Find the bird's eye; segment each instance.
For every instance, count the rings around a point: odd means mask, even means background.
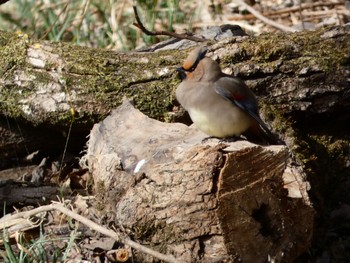
[[[186,71],[191,72],[192,72],[196,69],[197,65],[196,63],[195,65],[194,65]]]
[[[187,75],[186,72],[183,67],[179,67],[181,68],[176,68],[176,71],[180,74],[178,74],[181,80],[184,80],[185,79]]]

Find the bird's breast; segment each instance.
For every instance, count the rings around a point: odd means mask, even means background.
[[[211,111],[204,110],[193,108],[189,110],[190,117],[194,123],[200,130],[209,135],[221,138],[236,136],[240,136],[244,132],[252,125],[253,121],[250,117],[239,109],[234,107],[230,107],[229,109],[222,109],[228,111],[223,111],[218,109],[212,108]],[[221,109],[225,107],[220,106]]]
[[[244,132],[253,124],[253,120],[249,115],[215,92],[213,83],[205,84],[197,83],[196,85],[185,82],[185,86],[182,82],[178,88],[176,94],[178,100],[183,107],[188,111],[190,116],[196,127],[197,127],[202,131],[210,136],[213,136],[221,138],[241,135]]]

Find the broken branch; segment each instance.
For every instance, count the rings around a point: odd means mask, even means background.
[[[260,20],[269,25],[281,30],[285,32],[295,32],[296,30],[292,28],[281,24],[271,20],[264,16],[259,12],[257,11],[241,0],[236,0],[236,4],[237,3],[246,9],[253,15]]]
[[[52,203],[52,204],[44,206],[39,207],[28,211],[22,212],[8,216],[4,219],[0,220],[0,224],[9,221],[16,219],[23,218],[29,218],[34,215],[40,213],[53,210],[56,210],[82,223],[86,225],[92,229],[112,238],[125,244],[133,248],[142,252],[150,255],[166,262],[174,263],[178,263],[182,262],[178,260],[171,255],[165,255],[149,248],[139,244],[133,241],[128,238],[123,238],[115,232],[99,225],[96,223],[68,209],[59,203]]]
[[[180,34],[172,32],[164,31],[149,31],[142,23],[138,14],[136,6],[133,6],[133,8],[135,16],[137,23],[133,23],[133,25],[134,25],[147,35],[153,36],[160,35],[164,35],[173,37],[179,39],[187,39],[196,42],[204,42],[208,40],[204,38],[200,38],[193,36],[192,36],[185,34]]]

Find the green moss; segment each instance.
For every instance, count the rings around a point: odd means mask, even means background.
[[[312,68],[316,68],[325,72],[332,72],[341,66],[349,63],[350,57],[350,45],[346,45],[347,41],[342,41],[338,38],[330,38],[320,41],[320,37],[324,33],[326,29],[322,29],[318,31],[308,31],[288,34],[284,33],[270,34],[263,35],[255,38],[251,38],[245,41],[240,44],[241,51],[238,53],[237,58],[231,58],[236,62],[240,62],[250,60],[254,63],[261,64],[266,67],[267,63],[278,61],[282,61],[289,64],[289,66],[295,65],[296,72],[307,67]]]
[[[1,32],[0,37],[0,74],[2,77],[2,82],[4,83],[1,87],[2,90],[0,94],[0,111],[4,113],[18,117],[22,116],[22,111],[18,107],[18,98],[23,96],[23,95],[28,96],[27,92],[28,90],[24,88],[19,92],[13,83],[14,76],[14,72],[20,67],[24,64],[26,56],[26,48],[29,41],[27,35],[19,33],[17,34]],[[22,96],[21,93],[24,93]]]
[[[177,235],[176,237],[176,232],[175,228],[171,225],[167,224],[165,221],[161,220],[161,221],[154,219],[152,220],[147,220],[138,222],[132,229],[133,234],[133,238],[141,240],[152,243],[153,239],[157,240],[161,240],[164,241],[163,244],[167,244],[169,242],[179,241]],[[165,252],[166,248],[166,246],[160,246],[162,247],[157,246],[158,248],[164,252]]]
[[[106,200],[106,196],[105,194],[107,189],[106,189],[103,181],[97,181],[99,182],[95,183],[95,191],[94,191],[96,198],[97,202],[97,206],[96,209],[101,212],[105,210],[106,206]]]
[[[8,71],[8,79],[13,80],[14,64],[21,74],[27,75],[23,79],[28,79],[28,83],[20,83],[23,87],[21,93],[13,93],[19,88],[10,86],[3,88],[0,99],[4,102],[0,106],[2,111],[12,118],[25,118],[36,124],[50,123],[50,125],[67,126],[71,121],[70,109],[51,113],[41,110],[35,106],[27,105],[26,113],[19,101],[37,94],[39,88],[56,81],[52,73],[59,72],[60,79],[55,85],[59,86],[52,92],[65,92],[67,97],[67,103],[77,111],[76,125],[90,125],[95,121],[104,118],[112,108],[119,106],[124,95],[134,101],[136,107],[151,117],[161,120],[170,120],[168,112],[172,110],[172,104],[174,100],[174,89],[180,81],[172,77],[174,64],[174,51],[165,51],[156,56],[152,53],[146,53],[140,58],[139,53],[134,58],[132,53],[124,54],[86,48],[64,43],[50,43],[49,53],[58,55],[63,63],[57,62],[46,63],[45,69],[37,69],[25,64],[26,47],[27,37],[22,48],[1,47],[2,57],[7,56],[8,61],[2,61],[3,69]],[[187,55],[187,51],[179,51],[175,56],[180,60],[176,64],[180,65],[183,58]],[[84,102],[75,99],[69,100],[76,93],[78,98],[83,98]],[[21,51],[21,59],[16,58],[15,52]],[[9,38],[5,44],[19,41]],[[168,72],[158,72],[168,66]],[[7,36],[2,35],[4,43]]]
[[[313,187],[311,191],[312,196],[316,199],[316,203],[320,206],[321,205],[333,207],[332,200],[338,200],[335,202],[340,202],[339,195],[338,189],[344,186],[340,183],[347,180],[349,174],[347,166],[350,152],[348,131],[334,125],[331,127],[325,128],[317,127],[313,127],[313,130],[305,131],[304,128],[302,133],[296,129],[296,135],[298,139],[296,148],[294,149],[298,159],[302,161],[305,166],[305,170],[308,175],[308,179],[311,183]],[[325,129],[333,129],[333,131],[325,131]],[[345,196],[349,194],[344,192]]]
[[[274,105],[261,102],[259,102],[260,109],[264,114],[265,119],[268,123],[272,123],[273,129],[275,133],[279,134],[283,134],[288,133],[290,129],[292,124],[282,115],[279,109],[275,106]]]
[[[344,160],[348,158],[349,154],[349,143],[347,140],[341,139],[336,139],[331,136],[322,135],[316,136],[318,135],[314,135],[310,137],[318,144],[323,148],[325,149],[325,154],[327,155],[327,159],[335,161],[336,160]]]
[[[145,88],[142,84],[128,91],[126,95],[131,97],[134,102],[136,107],[140,110],[147,113],[147,115],[155,119],[164,120],[169,108],[173,105],[173,100],[172,87],[165,82],[161,80],[159,81],[154,81]]]
[[[0,75],[5,75],[9,70],[13,70],[13,67],[21,66],[25,61],[26,55],[26,51],[27,43],[29,42],[28,37],[26,34],[19,33],[17,34],[1,32],[0,37]]]

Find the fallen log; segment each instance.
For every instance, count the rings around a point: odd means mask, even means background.
[[[6,204],[6,206],[11,206],[16,205],[17,207],[21,206],[36,205],[46,204],[51,202],[51,200],[57,200],[58,189],[56,185],[36,185],[31,183],[23,182],[16,182],[12,180],[2,180],[0,183],[0,204]],[[2,205],[1,210],[5,207]]]

